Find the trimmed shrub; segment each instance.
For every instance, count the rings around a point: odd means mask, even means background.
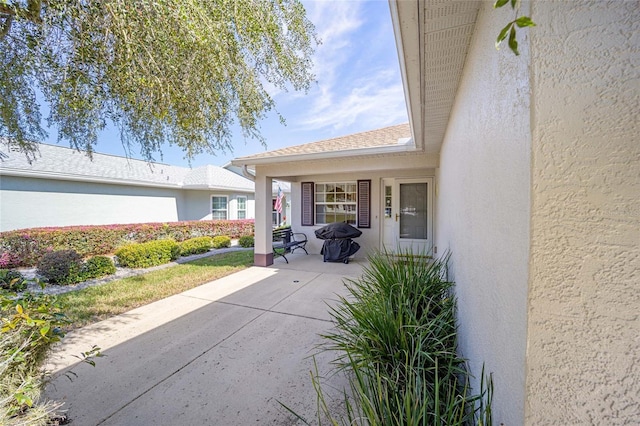
[[[196,237],[184,241],[180,243],[180,254],[183,256],[208,252],[212,246],[212,239],[209,237]]]
[[[73,249],[84,257],[114,253],[117,248],[124,244],[135,242],[139,243],[153,241],[160,239],[172,239],[176,241],[183,241],[195,237],[228,235],[233,238],[254,233],[254,220],[208,220],[206,221],[185,221],[181,222],[88,226],[79,226],[52,228],[35,228],[2,232],[0,236],[0,268],[10,268],[36,265],[43,255],[49,251]]]
[[[241,247],[246,248],[254,247],[255,242],[254,240],[254,236],[252,235],[246,235],[240,237],[238,242]]]
[[[212,239],[212,244],[213,248],[218,249],[223,248],[227,248],[231,246],[231,238],[227,236],[217,236]]]
[[[117,256],[119,264],[124,267],[135,268],[145,268],[164,264],[176,259],[179,255],[180,251],[179,245],[173,240],[159,240],[143,243],[135,243],[126,245],[117,250],[115,254]]]
[[[23,290],[27,288],[27,283],[23,275],[19,271],[7,269],[0,269],[0,288],[6,290],[14,292],[18,292]]]
[[[81,257],[75,250],[60,250],[45,254],[40,261],[38,265],[37,273],[43,277],[50,283],[64,285],[74,284],[82,281],[81,272],[83,262]]]
[[[114,274],[116,272],[116,268],[113,262],[109,257],[103,256],[96,256],[89,259],[83,264],[81,274],[82,278],[86,280],[87,279],[99,278],[105,276]]]

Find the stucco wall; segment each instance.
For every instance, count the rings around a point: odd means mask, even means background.
[[[382,212],[381,204],[382,200],[381,192],[382,178],[400,178],[429,177],[434,175],[434,169],[391,171],[372,173],[337,173],[329,175],[319,174],[300,177],[300,181],[307,181],[319,183],[326,182],[337,182],[350,181],[355,182],[359,179],[371,179],[371,228],[359,228],[362,232],[361,236],[354,240],[362,247],[354,256],[363,259],[371,252],[380,249],[381,216]],[[291,218],[292,228],[296,232],[304,232],[309,240],[307,247],[308,253],[319,254],[321,250],[323,242],[315,237],[314,231],[325,225],[307,226],[301,226],[301,189],[300,182],[292,182],[291,191]]]
[[[527,398],[526,420],[527,424],[640,424],[640,275],[640,209],[640,7],[637,1],[534,1],[531,15],[538,25],[531,33],[533,166],[532,175],[531,272],[529,296],[529,336],[527,360]]]
[[[529,246],[530,151],[528,50],[526,40],[521,38],[521,57],[516,57],[507,50],[495,51],[494,40],[501,26],[512,19],[511,11],[492,10],[492,2],[484,2],[480,11],[461,83],[441,151],[437,183],[436,245],[440,254],[447,250],[451,252],[450,277],[455,281],[458,300],[459,344],[461,354],[469,359],[477,390],[483,362],[487,373],[492,372],[495,386],[493,405],[494,424],[520,425],[524,422],[527,289]]]
[[[212,216],[211,211],[211,198],[213,195],[220,196],[226,196],[228,204],[228,219],[233,220],[237,219],[237,198],[240,196],[247,198],[247,219],[253,219],[255,215],[254,193],[244,193],[230,192],[215,190],[207,191],[197,190],[188,190],[184,192],[184,213],[180,220],[211,220]]]
[[[184,212],[184,206],[182,194],[179,190],[112,185],[6,176],[2,176],[0,183],[0,231],[33,227],[57,226],[174,221],[180,220]]]

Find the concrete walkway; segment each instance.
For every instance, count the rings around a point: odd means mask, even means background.
[[[55,374],[46,391],[46,398],[66,402],[67,415],[74,425],[238,425],[261,424],[291,425],[303,423],[282,407],[280,402],[313,423],[317,423],[317,397],[311,380],[317,344],[323,341],[319,334],[332,329],[327,304],[335,305],[336,294],[346,294],[342,279],[360,277],[364,260],[344,264],[323,262],[320,255],[288,254],[289,264],[279,257],[270,268],[254,267],[70,333],[54,356],[49,368]],[[341,374],[331,375],[329,363],[336,354],[324,352],[315,357],[323,386],[335,411],[341,408],[340,392],[349,385]],[[80,362],[73,356],[89,350],[93,344],[101,347],[105,357],[97,359],[96,368]],[[69,369],[78,376],[69,375]]]

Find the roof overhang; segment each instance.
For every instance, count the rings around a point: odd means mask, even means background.
[[[253,166],[275,164],[286,162],[311,161],[320,160],[352,158],[364,158],[390,154],[411,152],[417,150],[412,139],[400,139],[396,145],[340,150],[290,155],[285,155],[260,158],[242,157],[232,160],[231,164],[235,166]]]
[[[427,0],[421,1],[389,0],[390,10],[398,54],[410,124],[417,149],[432,153],[438,153],[442,144],[462,75],[468,50],[475,27],[476,19],[481,2],[476,0]]]

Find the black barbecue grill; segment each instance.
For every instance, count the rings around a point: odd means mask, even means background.
[[[356,228],[346,223],[333,223],[323,227],[315,231],[316,237],[324,241],[321,253],[325,262],[342,262],[348,265],[349,258],[359,250],[360,245],[351,238],[357,238],[363,233]]]

